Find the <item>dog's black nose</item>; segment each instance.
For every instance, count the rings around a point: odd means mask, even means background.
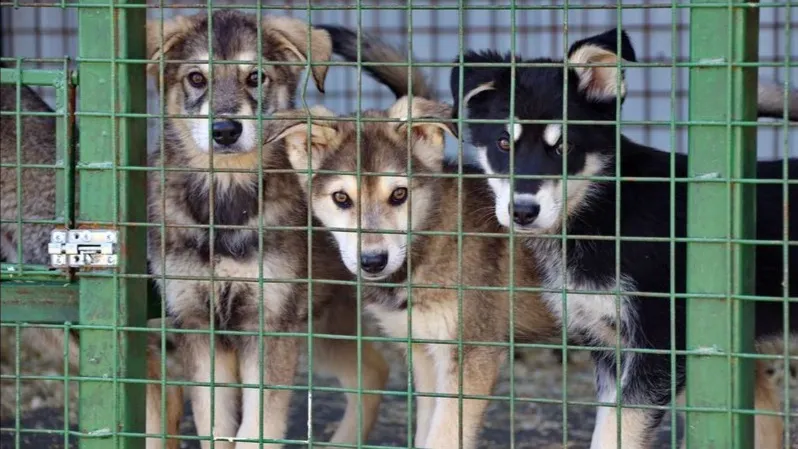
[[[213,123],[212,132],[214,141],[218,144],[223,145],[232,145],[238,140],[242,133],[243,126],[239,121],[229,120],[221,120]]]
[[[361,256],[361,266],[364,271],[374,274],[378,273],[383,270],[386,266],[388,261],[388,252],[380,252],[378,253],[363,253]]]
[[[540,211],[540,206],[533,203],[526,202],[522,203],[515,203],[513,206],[513,219],[516,224],[520,226],[525,226],[530,224],[535,221]]]

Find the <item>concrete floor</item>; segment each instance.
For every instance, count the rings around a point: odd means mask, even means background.
[[[517,449],[546,449],[563,448],[563,406],[556,404],[544,404],[526,401],[526,399],[562,399],[563,367],[551,351],[529,350],[514,362],[515,394],[517,400],[513,415],[509,402],[495,400],[489,407],[480,439],[480,449],[511,447],[513,437]],[[21,427],[27,428],[62,430],[64,426],[63,384],[52,382],[24,382],[20,391]],[[378,421],[367,444],[395,447],[406,447],[408,428],[406,395],[385,395]],[[326,441],[332,433],[342,413],[344,402],[343,394],[314,392],[312,422],[314,441]],[[567,396],[570,401],[591,401],[594,393],[592,368],[587,355],[575,353],[567,367]],[[588,449],[592,430],[595,408],[569,404],[567,416],[567,449]],[[0,436],[0,449],[22,448],[26,449],[65,448],[63,435],[22,434],[17,447],[15,431],[1,431]],[[307,440],[308,404],[307,395],[296,393],[293,398],[288,439]],[[7,429],[15,426],[14,404],[17,391],[15,383],[3,380],[2,386],[0,427]],[[391,351],[389,355],[393,369],[388,389],[399,393],[408,391],[405,369],[400,353]],[[791,421],[792,435],[792,448],[798,448],[798,382],[793,371],[791,379],[793,414]],[[671,438],[670,415],[659,430],[657,447],[670,447]],[[56,373],[59,369],[50,367],[35,368],[38,361],[34,359],[20,361],[26,372]],[[509,366],[504,367],[502,379],[494,394],[510,395]],[[188,407],[182,430],[182,435],[195,435]],[[8,346],[4,345],[3,362],[0,366],[4,374],[13,373],[13,365],[9,367]],[[313,385],[335,386],[334,380],[316,376]],[[199,449],[198,441],[182,441],[182,448]],[[297,384],[307,384],[307,373],[298,374]],[[772,374],[781,387],[783,378],[777,370]],[[77,447],[77,439],[70,438],[69,447]],[[76,423],[76,416],[73,412],[69,422]],[[73,394],[70,408],[75,411]]]

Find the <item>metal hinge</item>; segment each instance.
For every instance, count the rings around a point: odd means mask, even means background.
[[[116,246],[118,239],[118,231],[103,229],[80,229],[76,230],[51,230],[51,238],[48,248],[51,266],[55,268],[80,267],[117,267],[118,259],[116,252]]]

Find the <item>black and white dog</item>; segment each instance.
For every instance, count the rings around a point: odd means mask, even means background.
[[[671,197],[670,171],[672,155],[634,142],[622,136],[616,144],[616,125],[569,124],[564,142],[562,124],[535,124],[469,123],[463,125],[464,140],[477,148],[479,165],[488,175],[509,173],[511,141],[514,141],[514,175],[552,175],[548,178],[488,179],[495,198],[495,212],[501,224],[528,234],[528,243],[534,248],[548,292],[544,294],[546,302],[561,319],[566,304],[568,332],[592,346],[615,347],[617,337],[624,348],[671,349],[671,300],[664,298],[644,298],[639,292],[669,293],[671,276],[675,277],[675,294],[686,292],[686,252],[684,243],[676,243],[672,268],[670,242],[629,240],[635,237],[670,237],[671,210],[675,210],[675,237],[686,236],[687,188],[684,182],[675,182],[675,195]],[[626,88],[616,67],[573,67],[568,70],[567,86],[562,67],[516,67],[515,92],[511,92],[511,68],[467,67],[469,63],[510,63],[510,57],[491,51],[470,52],[464,56],[462,101],[460,95],[460,68],[452,69],[451,86],[457,112],[460,101],[465,119],[510,120],[510,95],[515,97],[515,120],[563,120],[563,91],[567,91],[567,119],[577,121],[616,121],[616,102],[623,100]],[[671,403],[671,358],[667,355],[627,352],[620,355],[620,371],[616,370],[615,350],[594,351],[599,401],[615,403],[619,384],[621,404],[659,406]],[[774,301],[756,301],[756,337],[782,333],[784,288],[792,298],[798,293],[798,246],[791,244],[788,257],[790,273],[786,280],[782,245],[758,246],[756,253],[756,295],[774,297]],[[634,62],[635,54],[627,34],[621,33],[621,55],[617,55],[618,33],[614,30],[576,42],[567,52],[570,64],[615,64],[619,57]],[[784,186],[771,183],[757,185],[757,240],[783,240]],[[623,408],[620,416],[622,448],[649,448],[654,430],[665,413],[658,409]],[[599,407],[591,449],[619,448],[616,411],[608,407]],[[564,178],[562,158],[566,158],[568,176],[615,176],[617,163],[622,177],[662,178],[662,182],[621,182],[617,193],[616,182]],[[681,299],[675,301],[676,349],[685,349],[685,302]],[[783,98],[760,87],[760,116],[780,116],[781,105],[768,104]],[[782,179],[783,161],[758,162],[758,178]],[[789,208],[789,240],[798,242],[798,206]],[[684,386],[685,359],[676,357],[677,388],[680,393]],[[675,155],[676,178],[687,176],[687,156]],[[539,235],[560,233],[564,225],[568,235],[586,235],[586,239],[567,239],[564,249],[562,240]],[[798,327],[798,303],[793,303],[788,322],[793,333]],[[787,192],[791,205],[798,204],[798,184],[791,183]],[[789,179],[798,179],[798,159],[789,159]],[[616,222],[624,238],[616,251]],[[517,62],[557,62],[547,58]],[[620,263],[620,276],[616,276],[616,255]],[[564,287],[569,291],[565,302],[560,291]],[[795,121],[798,111],[790,110],[791,119]],[[585,291],[607,292],[596,296]],[[617,209],[616,194],[622,199]]]

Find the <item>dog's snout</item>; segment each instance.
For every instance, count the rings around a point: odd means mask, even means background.
[[[540,211],[540,206],[537,204],[529,202],[517,202],[513,204],[513,221],[520,226],[525,226],[530,224],[535,221]]]
[[[213,133],[213,139],[217,144],[224,145],[231,145],[237,142],[242,133],[243,128],[241,122],[233,120],[221,120],[213,123],[212,131]]]
[[[374,274],[381,272],[386,266],[388,262],[388,252],[373,252],[371,253],[363,253],[361,256],[361,266],[364,271]]]

